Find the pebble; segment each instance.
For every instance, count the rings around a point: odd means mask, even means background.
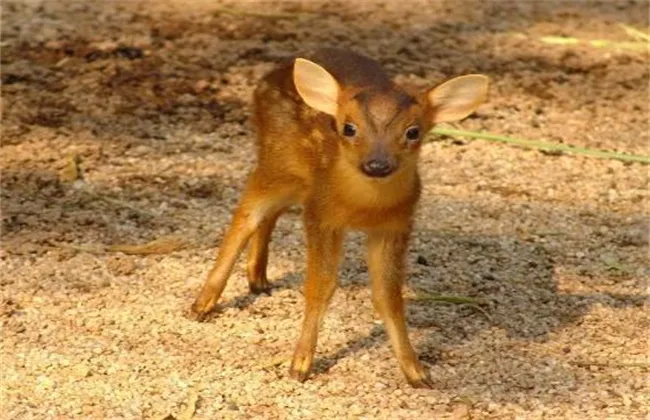
[[[200,80],[195,83],[194,90],[197,94],[199,94],[206,90],[206,89],[210,87],[210,82],[209,82],[206,80]]]
[[[358,404],[354,404],[348,409],[350,409],[350,413],[356,416],[358,416],[364,413],[364,409]]]

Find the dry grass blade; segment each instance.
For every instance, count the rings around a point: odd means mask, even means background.
[[[576,38],[571,37],[549,36],[544,36],[539,39],[544,43],[554,45],[577,45],[580,41]]]
[[[643,42],[619,42],[604,40],[591,40],[587,43],[593,47],[604,48],[616,48],[625,50],[636,51],[647,51],[649,47],[647,43]]]
[[[492,323],[494,321],[493,320],[490,314],[483,308],[480,305],[468,304],[469,307],[480,313],[485,317],[488,322]]]
[[[52,247],[74,250],[81,252],[86,252],[94,254],[102,254],[108,252],[120,252],[132,255],[142,255],[167,254],[185,248],[188,244],[186,240],[178,236],[167,236],[149,242],[144,244],[121,244],[108,246],[102,245],[83,245],[69,244],[51,241],[49,242]]]
[[[650,42],[650,34],[637,29],[631,26],[625,24],[621,24],[619,25],[626,33],[626,34],[633,38],[637,40],[637,41]]]
[[[138,255],[167,254],[182,249],[186,244],[184,239],[178,236],[166,236],[144,244],[127,244],[113,245],[106,248],[107,251],[112,252],[121,252],[127,254]]]
[[[646,42],[622,42],[606,40],[589,40],[585,41],[572,37],[548,36],[539,38],[541,42],[551,45],[574,45],[585,44],[599,48],[611,48],[638,51],[647,50],[648,46]]]
[[[492,322],[492,318],[490,315],[482,306],[487,305],[486,301],[482,299],[461,296],[441,295],[437,294],[421,293],[421,292],[410,298],[411,300],[418,301],[424,301],[439,302],[453,304],[462,304],[470,307],[481,314],[490,322]]]
[[[79,179],[82,179],[83,177],[81,170],[79,166],[80,162],[80,159],[78,155],[74,155],[69,158],[67,163],[65,167],[61,169],[59,173],[59,177],[60,181],[67,183],[71,183]]]

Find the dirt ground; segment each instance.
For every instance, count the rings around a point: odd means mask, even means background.
[[[407,296],[425,293],[470,297],[484,302],[482,306],[413,300],[408,311],[410,334],[435,383],[434,390],[411,390],[399,371],[383,328],[371,306],[360,235],[350,233],[338,289],[323,325],[313,377],[301,385],[286,374],[303,314],[301,287],[305,256],[299,210],[282,217],[274,236],[269,271],[274,287],[271,296],[249,297],[242,260],[235,270],[222,300],[221,311],[202,324],[185,316],[204,279],[254,156],[249,101],[255,82],[281,58],[318,46],[345,46],[378,58],[395,76],[424,85],[463,73],[482,72],[493,78],[490,102],[456,127],[607,150],[648,154],[648,53],[621,49],[543,43],[544,35],[630,42],[620,23],[648,30],[648,1],[491,1],[242,3],[233,3],[236,10],[273,15],[257,16],[224,13],[219,1],[7,1],[2,4],[2,291],[2,419],[87,418],[229,418],[524,419],[642,419],[649,414],[648,363],[648,165],[546,153],[482,141],[437,137],[424,146],[421,167],[424,189],[411,250]],[[141,244],[161,240],[152,255],[132,254],[154,250],[107,247]]]

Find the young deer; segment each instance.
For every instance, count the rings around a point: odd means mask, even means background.
[[[405,257],[415,209],[420,193],[417,162],[423,136],[437,123],[462,119],[472,113],[487,98],[488,78],[482,75],[468,75],[455,78],[427,91],[411,94],[393,83],[375,60],[348,51],[327,48],[316,52],[309,59],[298,58],[278,67],[261,81],[254,95],[254,118],[258,140],[258,159],[219,251],[216,262],[191,309],[199,320],[213,309],[223,291],[236,260],[250,239],[247,269],[250,292],[259,293],[269,289],[266,273],[269,238],[278,218],[290,205],[303,205],[307,247],[307,272],[304,292],[306,307],[301,333],[290,369],[291,376],[302,382],[307,378],[312,364],[319,327],[337,284],[337,270],[345,231],[351,229],[361,230],[368,235],[368,262],[374,307],[383,319],[392,347],[407,380],[413,387],[432,387],[427,370],[420,363],[407,335],[402,288],[405,277]]]

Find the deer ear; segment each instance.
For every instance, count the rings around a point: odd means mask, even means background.
[[[322,67],[317,64],[305,59],[297,58],[294,63],[293,76],[294,85],[302,99],[311,107],[317,110],[333,116],[337,115],[338,104],[337,104],[340,88],[339,84],[333,76]]]
[[[432,110],[433,119],[433,123],[437,123],[461,120],[469,115],[473,112],[483,103],[487,100],[489,81],[489,77],[479,74],[474,74],[457,77],[447,81],[436,87],[430,90],[427,94],[428,103]]]

